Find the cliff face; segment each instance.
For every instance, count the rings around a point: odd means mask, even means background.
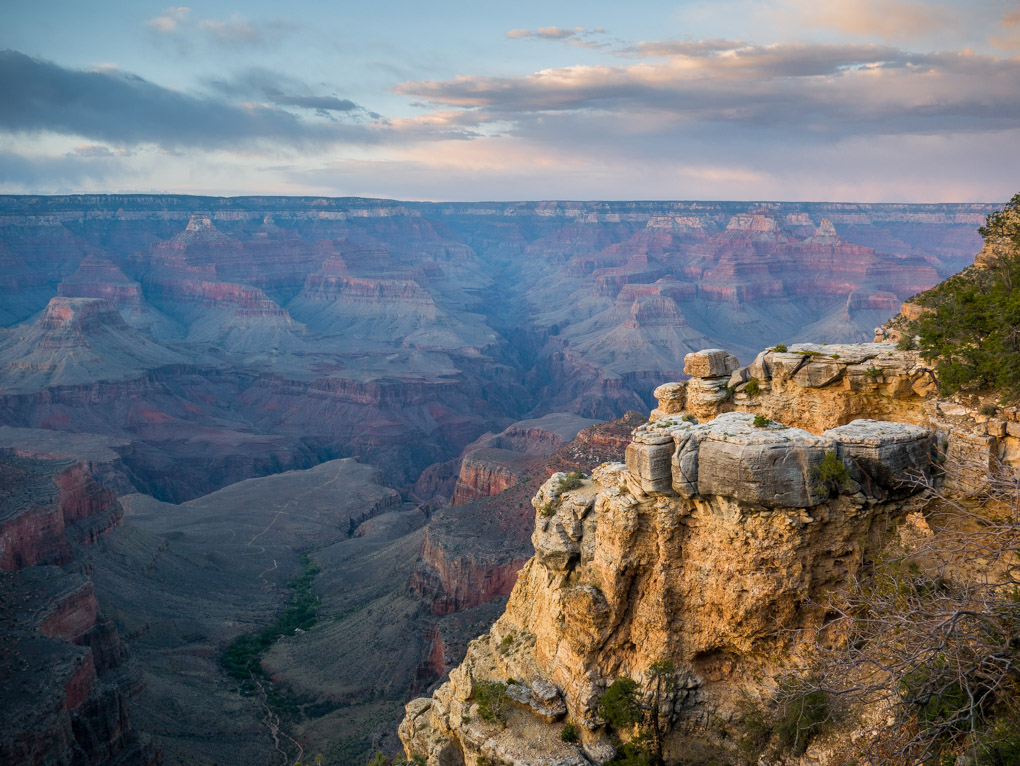
[[[51,463],[14,457],[0,458],[0,522],[0,571],[13,571],[38,564],[67,564],[72,558],[74,543],[89,544],[121,522],[123,511],[113,491],[99,483],[84,464]]]
[[[496,453],[506,465],[508,455],[518,473],[506,489],[436,510],[429,522],[411,585],[412,590],[426,600],[433,615],[448,615],[477,607],[509,594],[515,583],[518,572],[531,555],[532,510],[529,501],[549,470],[588,471],[604,460],[622,460],[626,442],[625,434],[636,424],[636,414],[612,422],[579,429],[586,421],[572,416],[550,415],[541,419],[514,424],[499,434],[483,437],[480,442],[513,446],[537,451],[554,439],[565,439],[572,431],[577,435],[554,454],[525,456],[508,450],[469,450],[462,461],[467,471],[473,471],[474,455]],[[539,439],[524,440],[523,434],[528,433],[535,437],[538,431],[544,435]]]
[[[797,628],[820,627],[825,615],[806,602],[854,575],[910,501],[911,489],[899,483],[907,471],[927,471],[933,435],[921,427],[861,420],[819,435],[777,424],[758,429],[747,414],[729,412],[702,426],[670,419],[638,428],[627,451],[627,464],[602,464],[581,488],[560,492],[562,474],[553,476],[535,495],[535,556],[522,571],[505,612],[488,633],[471,644],[466,660],[431,699],[411,702],[400,732],[408,754],[426,757],[430,764],[475,764],[487,759],[516,764],[606,762],[613,752],[598,714],[598,699],[613,679],[624,675],[641,680],[654,662],[669,660],[678,668],[678,683],[659,709],[673,727],[695,729],[733,717],[739,694],[775,678],[798,652]],[[509,680],[508,694],[516,703],[505,729],[478,716],[478,682]],[[836,454],[850,477],[839,487],[820,487],[815,476],[827,452]],[[563,720],[573,723],[581,735],[578,746],[560,740]]]
[[[121,523],[123,512],[113,491],[99,482],[87,462],[49,461],[7,455],[0,458],[0,600],[4,637],[0,651],[0,703],[5,711],[0,724],[0,761],[48,766],[87,764],[148,765],[160,762],[160,752],[131,727],[127,698],[140,689],[137,672],[124,664],[127,655],[113,624],[101,614],[89,577],[54,565],[71,564],[78,546],[89,545]]]
[[[725,350],[709,349],[685,357],[686,381],[661,385],[650,421],[632,432],[625,463],[603,463],[580,488],[562,491],[563,474],[554,475],[535,495],[534,558],[524,566],[502,617],[470,647],[465,661],[431,698],[412,701],[399,731],[407,754],[425,757],[432,766],[489,762],[585,764],[606,762],[614,756],[597,704],[615,677],[634,677],[646,702],[653,697],[649,668],[665,659],[676,667],[675,685],[658,710],[671,732],[665,748],[678,756],[694,745],[726,747],[719,737],[736,717],[741,694],[759,694],[807,656],[800,635],[817,635],[826,620],[819,595],[850,581],[884,544],[897,521],[918,504],[912,496],[940,453],[947,457],[940,480],[947,491],[963,495],[975,487],[995,459],[1020,465],[1020,409],[998,405],[993,413],[938,397],[936,378],[915,352],[899,351],[890,343],[797,345],[762,352],[746,367]],[[505,728],[480,716],[478,692],[489,682],[505,682],[512,705]],[[562,742],[558,734],[566,721],[580,732],[577,745]],[[836,479],[823,480],[822,463]]]

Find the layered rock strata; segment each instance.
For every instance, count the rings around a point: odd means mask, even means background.
[[[714,348],[690,354],[685,359],[685,371],[692,376],[689,380],[664,384],[655,390],[659,405],[651,414],[652,420],[688,417],[706,420],[728,411],[746,412],[776,419],[817,434],[862,417],[916,424],[937,432],[940,451],[945,457],[945,487],[959,492],[978,487],[995,461],[1020,465],[1020,411],[1018,407],[986,403],[984,407],[939,397],[938,381],[933,368],[915,351],[898,350],[891,342],[845,344],[795,344],[781,350],[774,348],[763,351],[745,368],[726,361],[726,352]]]
[[[128,656],[115,627],[100,611],[90,578],[76,571],[75,549],[92,543],[121,523],[124,512],[113,491],[96,479],[89,461],[41,460],[4,453],[7,434],[0,434],[0,633],[0,710],[0,762],[44,766],[76,766],[88,764],[146,766],[160,762],[160,752],[131,725],[127,698],[140,689],[140,677],[125,661]],[[108,456],[106,446],[93,444],[89,451],[100,469]]]
[[[412,701],[399,731],[408,756],[422,756],[433,766],[490,762],[579,764],[608,762],[614,751],[597,708],[602,694],[614,679],[625,675],[639,681],[642,696],[651,697],[648,672],[653,663],[669,660],[676,668],[675,684],[659,709],[674,733],[667,740],[667,751],[677,755],[681,746],[711,720],[724,723],[732,717],[741,691],[759,689],[773,680],[800,650],[798,629],[820,626],[825,615],[809,601],[856,573],[907,504],[916,486],[904,480],[909,473],[927,475],[933,434],[915,425],[858,420],[818,435],[773,422],[759,426],[748,413],[725,413],[704,424],[664,417],[635,430],[624,463],[603,463],[579,488],[563,490],[565,474],[554,474],[535,495],[535,557],[523,568],[503,616],[470,646],[465,661],[431,698]],[[505,683],[511,705],[505,727],[480,715],[479,692],[485,682]],[[574,724],[580,738],[576,744],[561,741],[563,722]],[[835,460],[841,468],[829,482],[819,466]]]

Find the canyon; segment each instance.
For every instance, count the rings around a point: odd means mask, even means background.
[[[822,445],[876,442],[876,451],[916,462],[929,433],[952,431],[952,449],[998,456],[1017,454],[1015,419],[1008,412],[989,418],[935,399],[930,372],[915,355],[867,340],[909,298],[971,263],[982,241],[974,230],[996,206],[690,202],[413,203],[384,200],[105,195],[62,197],[0,197],[0,551],[6,620],[18,641],[4,651],[3,683],[19,712],[0,734],[11,757],[47,763],[288,763],[322,753],[326,763],[363,763],[377,750],[394,753],[405,702],[418,695],[400,732],[408,751],[443,765],[483,757],[533,762],[471,718],[472,679],[513,677],[540,727],[526,726],[533,748],[558,738],[564,714],[578,723],[589,760],[608,753],[591,706],[611,672],[640,672],[655,651],[686,663],[692,684],[671,709],[678,720],[733,706],[725,679],[751,668],[738,625],[680,650],[651,617],[639,629],[663,638],[632,651],[623,630],[630,589],[677,576],[671,603],[692,603],[694,570],[656,571],[652,551],[693,546],[714,561],[738,540],[774,536],[783,559],[746,566],[787,568],[816,526],[785,525],[790,514],[835,522],[807,547],[841,549],[845,556],[804,561],[802,591],[857,570],[873,549],[850,540],[880,535],[911,503],[861,451],[853,452],[860,491],[820,501],[801,478],[788,511],[756,519],[753,534],[739,526],[773,479],[753,478],[723,491],[734,467],[712,451],[717,443],[757,444],[743,413],[766,415],[791,428],[773,438],[809,466]],[[264,629],[291,604],[304,555],[314,567],[315,625],[278,638],[261,656],[254,691],[223,673],[220,656],[231,642]],[[900,421],[903,433],[854,437],[836,432],[863,418]],[[732,604],[743,615],[763,608],[797,616],[796,594],[777,589],[770,604]],[[700,478],[681,485],[669,465],[683,437]],[[530,609],[563,616],[580,638],[565,642]],[[626,584],[604,562],[632,548]],[[575,473],[592,477],[561,497],[555,482]],[[660,525],[679,502],[685,530]],[[614,513],[626,527],[612,543],[605,521]],[[25,658],[39,657],[39,684],[25,676]],[[553,743],[569,762],[582,750]]]

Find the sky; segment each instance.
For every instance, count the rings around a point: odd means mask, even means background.
[[[0,193],[149,192],[226,195],[273,194],[380,197],[411,200],[634,199],[786,200],[884,202],[1002,202],[1020,190],[1020,0],[704,0],[675,2],[380,0],[201,2],[173,6],[142,0],[4,0],[0,8]]]

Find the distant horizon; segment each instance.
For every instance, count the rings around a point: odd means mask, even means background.
[[[207,194],[155,191],[84,191],[78,192],[44,193],[20,193],[0,192],[0,199],[15,198],[150,197],[163,197],[226,200],[252,199],[353,200],[421,204],[460,204],[473,205],[496,204],[538,204],[543,203],[574,204],[615,203],[625,204],[696,203],[712,204],[721,203],[796,205],[878,205],[945,206],[949,205],[1000,206],[1006,204],[1008,198],[1001,201],[977,200],[955,200],[935,202],[911,200],[893,200],[869,201],[854,199],[703,198],[688,197],[664,198],[539,198],[475,199],[433,199],[363,196],[359,195],[295,194],[273,194],[253,193],[231,194]]]

